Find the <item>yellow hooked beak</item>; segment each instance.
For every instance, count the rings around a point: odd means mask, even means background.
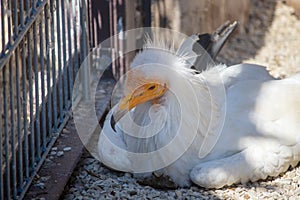
[[[162,85],[158,83],[146,83],[134,90],[132,94],[130,94],[122,99],[121,99],[119,107],[120,110],[126,110],[124,109],[130,110],[140,104],[149,101],[154,100],[160,97],[166,92],[167,88],[166,84]]]
[[[114,118],[115,122],[119,121],[128,111],[140,104],[145,103],[143,102],[153,101],[153,103],[167,91],[167,84],[162,84],[153,82],[151,83],[147,83],[142,85],[135,89],[132,93],[125,97],[121,99],[117,109],[114,114]]]

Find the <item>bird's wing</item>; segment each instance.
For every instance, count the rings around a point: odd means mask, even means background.
[[[207,162],[201,162],[193,168],[190,174],[192,181],[200,186],[217,188],[239,182],[255,181],[259,179],[264,179],[268,176],[276,176],[287,169],[290,165],[294,166],[299,162],[300,156],[300,72],[298,74],[289,78],[281,80],[265,80],[263,76],[261,80],[252,77],[247,80],[234,80],[233,84],[226,90],[227,100],[226,104],[227,106],[226,119],[222,133],[216,145],[210,155],[219,155],[219,159],[211,160]],[[233,152],[232,156],[223,156]]]
[[[247,81],[239,82],[227,89],[227,121],[226,134],[230,134],[230,131],[233,127],[240,131],[236,134],[241,135],[250,134],[256,137],[272,137],[280,140],[283,144],[292,145],[296,143],[300,138],[299,134],[300,126],[300,74],[287,79],[266,81],[251,80]],[[254,127],[252,133],[243,131],[247,125]]]
[[[231,24],[228,21],[218,28],[214,33],[210,34],[207,33],[203,34],[195,34],[185,39],[177,50],[177,54],[185,57],[186,61],[190,64],[191,68],[193,68],[200,72],[206,69],[208,66],[213,65],[213,61],[216,57],[228,39],[236,28],[238,24],[236,21]]]
[[[98,145],[98,151],[100,159],[104,164],[110,167],[120,171],[125,171],[130,172],[132,168],[131,165],[132,164],[127,153],[127,147],[120,129],[116,125],[115,130],[112,128],[110,120],[112,119],[112,114],[114,109],[115,108],[111,109],[107,116],[102,130],[99,136]]]
[[[205,71],[200,74],[195,75],[202,79],[205,78],[206,85],[209,86],[209,95],[210,99],[211,105],[206,105],[209,111],[206,113],[211,113],[204,119],[214,119],[206,122],[202,119],[203,124],[202,127],[206,127],[209,123],[209,131],[200,131],[205,138],[199,155],[201,158],[206,156],[212,149],[216,143],[219,135],[222,134],[223,127],[222,125],[224,121],[226,126],[226,124],[232,123],[226,130],[233,133],[238,131],[232,131],[231,127],[233,127],[242,132],[243,130],[250,130],[255,129],[255,125],[249,122],[248,115],[255,110],[255,106],[265,104],[272,105],[272,99],[276,99],[276,96],[271,96],[272,94],[267,91],[277,87],[276,85],[282,83],[281,80],[275,80],[264,67],[258,65],[246,64],[233,65],[235,66],[226,67],[218,66],[209,70]],[[267,88],[266,85],[271,85],[266,91],[262,91],[261,100],[257,99],[257,94],[261,88]],[[269,102],[265,101],[262,94],[267,92],[270,93]],[[292,84],[289,89],[287,85],[280,89],[282,90],[292,90],[298,86],[293,85]],[[267,118],[263,121],[272,121],[274,117],[270,119]],[[240,133],[243,135],[249,133],[245,131],[245,133]],[[228,121],[228,119],[233,119],[235,120]],[[224,87],[220,86],[224,83]],[[281,92],[279,88],[277,92]]]
[[[237,64],[239,65],[234,65],[223,69],[220,73],[220,75],[223,81],[225,88],[228,88],[240,82],[245,81],[253,80],[262,81],[266,81],[275,80],[275,78],[271,76],[265,67],[259,65],[251,64]]]

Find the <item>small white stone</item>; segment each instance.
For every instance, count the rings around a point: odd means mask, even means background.
[[[65,152],[71,151],[72,148],[70,147],[64,147],[63,150]]]
[[[56,157],[60,157],[64,155],[64,152],[62,151],[58,151],[56,155],[58,156]]]
[[[181,198],[182,196],[182,192],[178,190],[176,190],[175,193],[177,198]]]
[[[52,147],[51,150],[53,151],[57,151],[59,149],[56,147]]]

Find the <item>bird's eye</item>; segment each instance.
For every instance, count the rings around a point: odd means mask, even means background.
[[[154,85],[150,87],[149,86],[148,90],[152,90],[155,89],[155,85]]]

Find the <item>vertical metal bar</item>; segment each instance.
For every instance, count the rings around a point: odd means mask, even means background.
[[[74,70],[75,68],[74,72],[77,73],[79,68],[78,51],[78,44],[77,46],[78,41],[77,38],[78,40],[77,33],[77,26],[78,18],[76,10],[77,12],[77,6],[76,6],[78,2],[77,0],[72,0],[72,11],[73,19],[73,23],[74,39],[75,37],[74,42],[74,63],[75,65]]]
[[[118,58],[113,61],[116,63],[115,68],[115,74],[118,79],[120,76],[119,72],[120,70],[120,58],[118,56],[119,48],[118,44],[117,27],[118,20],[117,19],[118,14],[117,11],[117,0],[112,0],[112,5],[113,3],[112,10],[113,22],[112,24],[113,28],[113,32],[112,32],[114,40],[113,38],[114,45],[113,43],[113,52],[115,57],[117,57]]]
[[[3,173],[2,169],[3,167],[3,163],[2,156],[4,155],[2,151],[3,143],[3,133],[2,129],[3,131],[2,118],[2,113],[0,113],[0,168],[1,172],[0,177],[0,199],[4,199],[4,188],[3,177]],[[3,82],[0,82],[2,84],[3,86]]]
[[[5,65],[3,69],[3,108],[4,126],[4,135],[5,157],[5,166],[6,164],[5,171],[5,197],[6,199],[10,199],[10,171],[9,162],[10,164],[9,157],[9,153],[10,155],[9,148],[9,138],[8,123],[8,119],[7,92],[7,65]]]
[[[29,176],[29,166],[28,143],[28,139],[27,120],[27,93],[26,80],[27,82],[26,75],[26,61],[25,52],[26,50],[24,42],[22,45],[22,98],[23,116],[23,121],[24,139],[24,159],[25,173],[25,177],[28,178]]]
[[[70,99],[72,95],[73,78],[73,67],[72,52],[72,48],[71,43],[72,45],[71,32],[71,24],[70,19],[71,21],[70,9],[70,5],[69,1],[64,1],[66,2],[67,12],[67,21],[68,39],[68,54],[69,52],[68,61],[69,59],[68,66],[68,71],[69,89],[68,87],[69,92],[69,96],[68,98]],[[70,106],[69,104],[68,106]]]
[[[115,74],[116,66],[115,56],[114,51],[114,43],[115,37],[111,37],[114,35],[114,28],[113,11],[113,1],[109,1],[109,14],[110,28],[109,26],[110,30],[110,36],[111,40],[110,41],[111,50],[110,54],[111,52],[111,57],[113,62],[112,63],[112,70],[113,74]]]
[[[17,0],[14,0],[14,13],[13,11],[14,17],[14,41],[15,39],[16,37],[17,39],[18,31],[18,11],[17,4]]]
[[[36,9],[36,0],[32,0],[32,12],[34,13]]]
[[[151,1],[147,0],[142,0],[142,5],[143,17],[144,15],[143,20],[143,26],[146,27],[151,27]]]
[[[83,52],[81,61],[82,60],[86,59],[85,58],[89,59],[87,56],[88,47],[87,40],[87,35],[86,30],[87,32],[86,25],[86,9],[85,0],[81,0],[81,14],[80,19],[82,31],[81,38],[82,36],[81,42],[81,46],[80,46]],[[81,77],[83,81],[82,80],[83,86],[82,84],[83,93],[83,97],[85,101],[85,102],[89,102],[91,100],[90,95],[90,77],[89,60],[87,60],[88,64],[86,65],[89,67],[84,67],[84,69]]]
[[[63,72],[63,91],[64,105],[64,109],[67,109],[68,107],[68,90],[67,73],[67,59],[66,38],[66,34],[65,19],[66,21],[65,14],[65,0],[61,0],[61,8],[62,16],[61,14],[62,24],[62,35],[63,53],[63,68],[62,66]],[[70,41],[67,42],[70,43]]]
[[[22,152],[23,154],[22,147],[22,141],[21,122],[21,116],[20,97],[20,64],[21,64],[19,59],[20,57],[20,52],[19,46],[16,50],[15,54],[16,58],[15,60],[16,72],[16,93],[17,113],[17,131],[18,137],[17,160],[18,168],[17,166],[18,172],[18,191],[21,191],[23,180],[23,157]]]
[[[1,40],[2,44],[2,49],[0,57],[0,59],[3,55],[4,57],[5,47],[6,40],[5,33],[5,22],[6,22],[5,18],[6,18],[4,14],[5,10],[4,9],[4,1],[2,0],[0,1],[1,3],[1,18],[2,22],[1,25],[2,42]]]
[[[88,12],[87,17],[88,19],[86,20],[90,23],[88,23],[89,41],[90,46],[95,47],[97,42],[96,43],[97,37],[95,33],[94,35],[94,29],[92,11],[92,4],[91,0],[87,0],[87,14]]]
[[[10,136],[11,156],[11,180],[12,194],[14,199],[15,199],[17,195],[16,184],[16,164],[15,145],[15,126],[14,115],[15,107],[14,100],[15,96],[14,93],[14,89],[13,85],[14,85],[13,69],[13,64],[12,60],[14,56],[9,60],[9,85],[10,93],[9,91],[10,99]]]
[[[57,27],[57,33],[58,51],[58,81],[59,99],[59,119],[61,123],[63,120],[63,99],[62,82],[62,68],[61,57],[62,59],[61,52],[61,45],[60,47],[61,41],[61,32],[60,28],[61,22],[60,13],[59,4],[59,0],[56,0],[56,6],[57,8],[56,13],[57,21],[56,19],[57,24],[56,29]]]
[[[37,161],[38,163],[41,158],[41,154],[40,135],[40,122],[39,103],[39,98],[40,94],[39,93],[39,89],[38,62],[37,42],[38,38],[37,37],[37,22],[34,22],[33,27],[33,33],[34,51],[34,66],[35,84],[35,129],[36,147],[36,151]]]
[[[28,34],[27,40],[28,54],[28,70],[29,88],[29,96],[30,114],[30,139],[29,143],[30,147],[30,170],[31,172],[34,171],[35,163],[35,146],[34,148],[35,140],[34,133],[35,133],[34,129],[33,104],[33,86],[32,63],[32,40],[31,35],[32,37],[31,30],[30,31]]]
[[[16,187],[16,165],[15,150],[14,152],[15,146],[15,141],[14,122],[14,101],[13,84],[13,80],[12,73],[13,75],[12,64],[12,58],[10,58],[9,61],[9,85],[10,105],[10,146],[11,150],[10,152],[8,151],[7,153],[11,154],[11,165],[9,165],[10,161],[8,157],[7,167],[11,167],[11,175],[10,179],[11,185],[8,185],[8,187],[11,187],[12,191],[12,197],[16,199],[17,194]],[[12,28],[12,24],[11,15],[8,15],[8,29],[9,47],[12,46],[13,41],[12,36],[12,31],[11,33]],[[11,3],[12,2],[8,1],[7,5],[8,10],[11,10]]]
[[[30,15],[30,1],[32,0],[26,0],[25,8],[27,13],[26,14],[27,18],[26,16],[26,21],[29,19]]]
[[[54,5],[54,1],[52,0],[50,2],[51,20],[51,45],[49,45],[53,48],[51,49],[52,61],[52,91],[53,97],[52,101],[53,113],[53,119],[52,117],[50,118],[54,120],[53,121],[53,131],[56,132],[58,127],[57,116],[57,99],[56,80],[56,65],[55,45],[55,26],[56,26],[55,22],[55,18],[54,14],[55,10]]]
[[[51,50],[53,50],[53,43],[50,43],[49,34],[49,20],[50,16],[49,9],[49,5],[48,3],[45,7],[45,11],[44,15],[45,19],[45,31],[46,37],[45,35],[46,43],[46,59],[47,85],[47,118],[48,124],[47,122],[48,130],[47,129],[49,135],[52,131],[52,123],[51,96],[51,79],[50,58]],[[54,60],[51,61],[54,62]]]
[[[118,8],[118,19],[117,24],[118,34],[122,35],[122,37],[124,37],[124,33],[123,32],[125,29],[125,4],[124,6],[125,2],[123,0],[119,0],[118,2],[117,0]],[[120,64],[119,73],[121,77],[121,74],[125,74],[126,68],[126,62],[125,57],[127,56],[123,56],[124,52],[123,54],[125,43],[125,39],[121,38],[118,37],[119,53],[121,52],[121,55],[117,55],[119,56]]]
[[[45,95],[45,82],[44,77],[45,79],[44,62],[44,37],[43,33],[47,34],[43,31],[44,17],[44,15],[40,15],[41,19],[39,23],[39,30],[40,48],[40,61],[41,83],[41,101],[42,111],[41,115],[42,135],[42,150],[45,151],[46,151],[46,147],[47,143],[46,138],[46,114]],[[38,110],[35,112],[39,112]],[[45,10],[44,11],[45,13]]]
[[[12,31],[11,33],[12,27],[11,18],[11,14],[8,14],[7,17],[7,21],[8,25],[7,23],[8,31],[8,35],[9,47],[12,46],[12,41],[13,43],[12,36]],[[11,11],[11,4],[10,6],[11,2],[9,0],[7,4],[8,8],[7,7],[8,11]]]
[[[25,28],[24,27],[24,1],[22,0],[20,2],[20,21],[21,29]]]

